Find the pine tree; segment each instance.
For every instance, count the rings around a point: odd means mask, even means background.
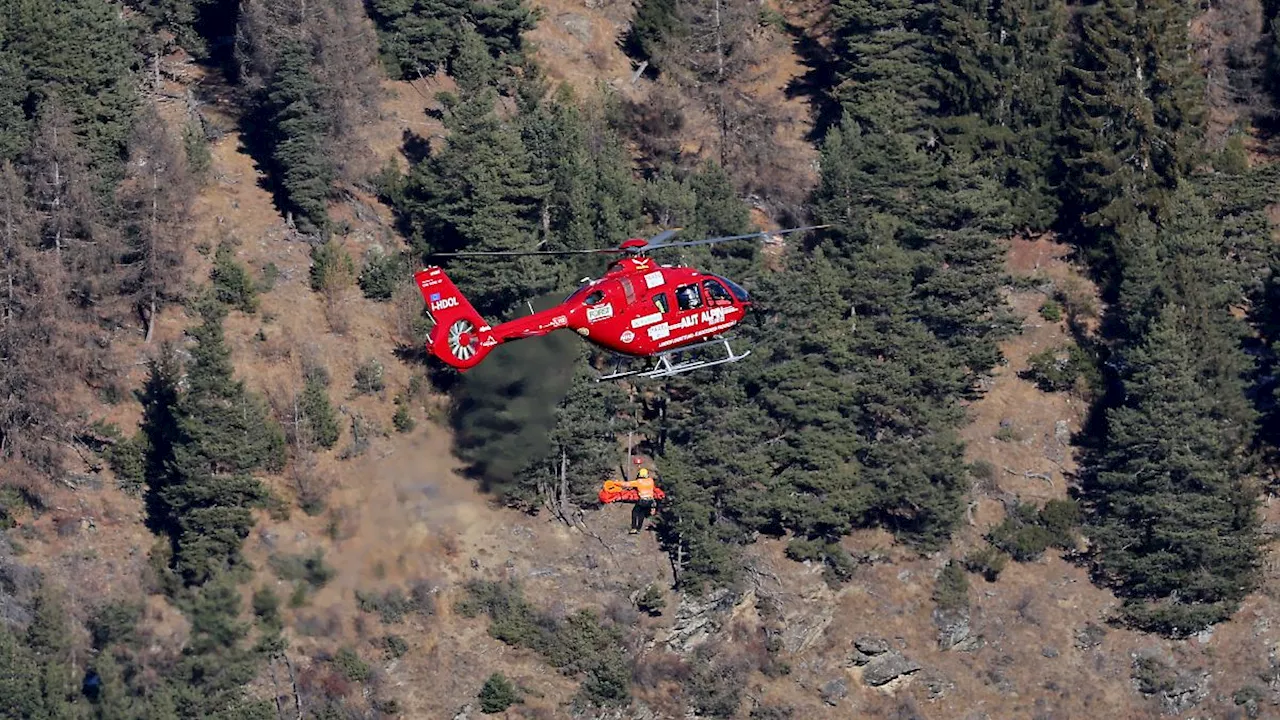
[[[636,6],[633,18],[626,34],[626,49],[635,58],[646,61],[657,70],[662,69],[661,55],[663,43],[671,38],[679,35],[686,31],[677,14],[677,0],[641,0]]]
[[[259,673],[261,657],[245,644],[250,626],[239,618],[244,603],[236,584],[228,575],[217,573],[194,594],[186,611],[191,623],[191,637],[168,680],[177,717],[221,716],[267,720],[276,714],[272,703],[248,698],[245,688]],[[153,704],[151,710],[153,714],[162,709]]]
[[[172,456],[165,464],[164,474],[148,478],[158,501],[152,510],[160,516],[153,520],[173,537],[175,567],[189,584],[203,584],[219,567],[240,565],[240,546],[254,523],[249,510],[265,501],[265,488],[249,473],[262,468],[277,470],[283,465],[283,436],[278,426],[267,419],[264,403],[234,378],[230,355],[223,338],[222,321],[226,311],[220,304],[206,302],[202,310],[205,322],[192,331],[197,341],[187,376],[187,389],[177,396],[172,411],[173,428],[157,428],[162,436],[169,432]]]
[[[27,82],[21,64],[21,57],[9,48],[5,40],[4,20],[0,17],[0,161],[13,161],[20,157],[26,147],[27,141],[28,124],[22,106],[26,96]]]
[[[430,75],[446,67],[455,56],[468,31],[475,32],[482,38],[489,53],[496,58],[506,55],[513,64],[517,64],[524,49],[524,34],[536,25],[537,15],[520,0],[498,0],[494,2],[482,2],[475,0],[371,0],[368,12],[378,27],[382,54],[390,75],[400,79],[411,80]],[[469,30],[458,30],[467,25]]]
[[[834,94],[848,115],[843,125],[851,128],[855,122],[865,130],[883,133],[916,131],[923,127],[923,119],[935,113],[936,101],[931,97],[933,60],[928,38],[931,3],[918,3],[911,0],[837,0],[832,7],[832,49],[837,83]]]
[[[409,170],[402,211],[407,217],[417,249],[422,252],[531,249],[534,242],[540,204],[547,190],[531,172],[530,158],[515,127],[501,121],[494,112],[495,91],[473,76],[458,77],[459,87],[469,91],[461,98],[446,96],[446,128],[451,132],[443,148]],[[464,261],[449,269],[452,277],[482,315],[495,320],[515,308],[520,299],[545,292],[555,285],[554,269],[527,258],[498,259],[482,264]],[[463,43],[463,58],[481,58],[483,51],[474,35]]]
[[[312,53],[301,40],[289,38],[280,46],[278,63],[266,96],[272,130],[272,156],[288,208],[297,213],[296,221],[303,232],[326,232],[329,224],[326,202],[329,195],[334,171],[323,143],[327,129],[327,119],[319,108],[320,89],[311,71]]]
[[[118,718],[132,717],[135,711],[134,702],[126,683],[123,671],[116,659],[113,651],[105,650],[98,655],[93,664],[93,670],[97,675],[100,684],[94,699],[95,717],[101,720],[114,720]]]
[[[83,141],[90,169],[107,185],[118,179],[126,142],[137,103],[133,72],[137,59],[129,40],[127,25],[113,4],[105,0],[13,0],[0,11],[0,26],[8,28],[4,34],[10,51],[22,61],[28,84],[24,106],[37,109],[52,97],[58,97],[71,115],[76,133]]]
[[[1053,182],[1053,144],[1059,131],[1061,95],[1060,75],[1065,56],[1065,6],[1061,0],[944,0],[938,3],[932,42],[937,61],[938,126],[947,144],[961,148],[963,152],[990,158],[990,174],[1008,194],[1016,227],[1048,228],[1055,220],[1058,203]]]
[[[68,619],[62,597],[44,581],[33,608],[33,618],[27,629],[26,642],[38,670],[40,693],[43,699],[43,710],[37,715],[54,720],[69,720],[73,717],[72,704],[73,687]]]
[[[1256,583],[1259,554],[1257,542],[1256,495],[1242,479],[1239,435],[1214,408],[1220,401],[1207,391],[1199,376],[1198,344],[1191,341],[1188,311],[1166,303],[1143,339],[1125,354],[1125,403],[1107,412],[1107,440],[1088,479],[1095,512],[1089,520],[1097,565],[1126,601],[1122,614],[1137,627],[1181,636],[1228,618]]]
[[[87,308],[103,305],[106,294],[115,289],[116,263],[120,249],[118,235],[103,220],[98,199],[93,192],[98,181],[74,131],[71,116],[58,98],[53,96],[41,106],[32,143],[25,159],[33,199],[42,216],[43,249],[51,254],[55,268],[64,273],[62,283],[77,306]]]
[[[1190,69],[1187,35],[1188,8],[1183,3],[1164,0],[1139,4],[1126,0],[1099,0],[1078,13],[1081,38],[1066,76],[1063,145],[1066,179],[1064,212],[1069,223],[1106,232],[1099,249],[1106,251],[1111,232],[1130,223],[1141,213],[1154,219],[1179,181],[1190,170],[1201,120],[1197,74]]]

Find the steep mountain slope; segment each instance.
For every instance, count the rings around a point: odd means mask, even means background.
[[[971,522],[946,552],[918,559],[882,533],[860,532],[843,544],[857,563],[847,584],[828,586],[822,565],[789,561],[780,542],[761,540],[746,553],[750,582],[743,594],[693,598],[669,592],[669,564],[651,535],[626,536],[626,506],[585,512],[578,527],[497,507],[461,474],[439,411],[444,399],[420,391],[411,397],[417,429],[401,434],[392,429],[393,397],[408,390],[422,368],[396,357],[396,346],[413,340],[406,321],[421,305],[411,285],[389,304],[366,300],[352,284],[329,298],[309,288],[310,246],[286,226],[235,131],[212,143],[212,181],[198,199],[189,274],[194,281],[208,277],[213,249],[224,237],[236,239],[235,257],[257,277],[274,277],[255,315],[233,312],[225,325],[238,375],[286,415],[307,366],[323,366],[343,427],[336,450],[320,454],[305,474],[269,478],[289,515],[263,513],[246,549],[258,572],[245,591],[269,585],[284,600],[289,650],[254,685],[289,708],[322,675],[340,646],[349,646],[376,669],[365,688],[399,702],[393,717],[449,718],[470,705],[489,674],[500,671],[522,688],[527,701],[505,712],[507,717],[563,717],[580,680],[552,673],[535,651],[514,648],[487,633],[488,619],[458,612],[469,580],[519,580],[535,607],[558,619],[591,608],[627,633],[637,709],[614,717],[681,718],[690,703],[708,717],[935,717],[939,718],[1215,716],[1262,712],[1279,701],[1274,555],[1269,556],[1266,582],[1230,623],[1186,642],[1103,628],[1116,599],[1053,548],[1036,562],[1010,563],[993,583],[969,573],[967,591],[947,597],[952,615],[937,615],[938,575],[949,560],[983,547],[982,535],[1002,521],[1013,499],[1039,504],[1066,496],[1075,466],[1070,437],[1081,427],[1086,404],[1070,392],[1043,392],[1021,375],[1041,351],[1056,351],[1070,340],[1068,322],[1040,309],[1058,291],[1088,333],[1093,292],[1052,238],[1015,238],[1008,249],[1009,298],[1023,331],[1001,345],[1006,362],[994,373],[964,433],[970,461],[985,469],[972,497]],[[78,606],[101,598],[140,594],[151,536],[141,525],[142,503],[115,488],[108,480],[59,490],[49,515],[20,518],[21,562],[45,567]],[[533,35],[550,77],[570,81],[585,92],[597,81],[643,99],[648,81],[630,82],[630,66],[614,43],[630,12],[625,3],[585,6],[545,1],[546,19]],[[424,112],[449,81],[442,76],[411,83],[387,82],[382,120],[367,132],[381,161],[398,154],[403,130],[436,137],[442,127]],[[363,190],[354,187],[333,214],[351,228],[338,241],[356,263],[374,246],[400,247],[388,210]],[[796,47],[777,46],[759,90],[797,118],[786,139],[800,153],[809,125],[804,99],[781,100],[803,65]],[[173,307],[163,314],[151,348],[138,341],[111,348],[136,388],[146,376],[142,363],[156,344],[181,343],[191,319]],[[152,595],[143,627],[158,647],[178,642],[186,631],[181,615]],[[106,407],[86,397],[86,413],[135,428],[139,410],[134,401]],[[319,550],[324,556],[314,584],[276,568]],[[635,611],[635,599],[647,585],[658,589],[666,610],[652,618]],[[357,373],[372,362],[379,366],[383,389],[356,395]],[[309,515],[296,508],[304,490],[320,497]],[[390,634],[406,643],[399,653],[383,652]],[[693,148],[705,142],[696,123],[686,141]],[[795,23],[809,15],[786,8]]]

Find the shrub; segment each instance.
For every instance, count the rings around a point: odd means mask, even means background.
[[[348,285],[355,273],[354,264],[350,256],[331,239],[321,244],[313,246],[311,252],[312,266],[310,270],[310,284],[313,291],[322,292],[337,290]]]
[[[138,492],[145,482],[146,458],[149,447],[149,440],[145,432],[139,431],[130,439],[118,441],[103,452],[104,458],[116,476],[118,487],[131,494]]]
[[[989,540],[993,545],[1006,552],[1020,563],[1038,558],[1048,547],[1071,548],[1075,542],[1074,529],[1080,521],[1080,508],[1074,500],[1054,499],[1038,510],[1031,504],[1019,503],[1004,521],[989,533]]]
[[[116,644],[130,645],[135,641],[137,624],[141,620],[143,608],[141,604],[133,602],[113,602],[105,605],[98,610],[89,621],[88,626],[94,647],[101,650]]]
[[[932,598],[939,609],[944,611],[961,610],[969,607],[969,600],[968,596],[969,586],[968,579],[960,565],[954,560],[949,560],[937,577]]]
[[[629,668],[622,650],[623,637],[617,629],[602,625],[597,615],[589,610],[581,610],[559,622],[540,613],[525,600],[518,584],[474,581],[467,586],[467,593],[454,607],[464,617],[474,617],[483,612],[490,616],[489,635],[512,646],[532,649],[544,656],[551,665],[567,675],[583,674],[587,676],[582,688],[582,696],[585,701],[600,706],[624,704],[629,700]]]
[[[303,391],[299,399],[299,409],[303,417],[310,436],[309,440],[318,446],[328,449],[333,448],[339,438],[341,430],[334,410],[327,393],[323,377],[317,374],[311,374],[306,378]]]
[[[500,673],[493,673],[486,681],[478,693],[478,699],[483,713],[492,714],[504,711],[512,705],[522,701],[516,689],[507,678]]]
[[[388,624],[399,623],[403,618],[405,613],[410,607],[410,603],[402,591],[398,588],[393,588],[381,594],[375,593],[367,593],[357,590],[355,594],[359,608],[365,612],[378,613],[382,622]]]
[[[279,612],[279,599],[269,586],[265,586],[255,591],[252,600],[253,612],[264,627],[276,629],[282,628],[282,621]]]
[[[1058,392],[1074,390],[1083,395],[1088,394],[1101,385],[1101,376],[1096,364],[1096,359],[1075,343],[1048,349],[1029,357],[1028,368],[1019,374],[1025,379],[1032,381],[1044,392]]]
[[[315,588],[323,587],[333,576],[335,572],[332,567],[325,565],[323,548],[317,548],[308,555],[301,554],[291,555],[274,554],[267,560],[280,579],[292,581],[303,581]]]
[[[1050,299],[1041,306],[1039,310],[1041,317],[1050,322],[1059,322],[1062,318],[1063,312],[1063,308],[1057,301]]]
[[[400,256],[378,251],[368,254],[358,279],[358,282],[365,297],[376,301],[390,301],[402,278],[405,268],[405,264]]]
[[[257,289],[246,268],[235,261],[232,244],[224,239],[217,247],[214,264],[211,274],[214,296],[219,302],[238,309],[247,314],[254,314],[258,307]]]
[[[385,387],[385,382],[383,376],[383,369],[380,363],[375,359],[369,359],[356,368],[354,375],[354,388],[357,394],[368,395],[382,391]]]
[[[968,554],[964,560],[964,566],[968,571],[981,574],[989,582],[995,582],[1002,570],[1006,567],[1009,556],[994,547],[987,545]]]
[[[660,589],[650,584],[645,589],[636,599],[636,606],[640,611],[652,616],[660,616],[665,607],[665,600]]]
[[[408,409],[408,403],[400,397],[396,399],[397,408],[392,420],[394,426],[397,431],[403,433],[411,432],[415,428],[416,424]]]
[[[792,538],[785,551],[788,557],[797,561],[821,562],[824,566],[823,576],[828,585],[834,588],[851,579],[855,566],[854,561],[838,543],[815,539]]]
[[[332,662],[335,669],[348,680],[354,682],[362,682],[370,678],[371,672],[369,665],[362,660],[353,648],[343,646],[336,654]]]
[[[395,635],[388,635],[383,637],[380,644],[389,658],[399,658],[408,652],[408,644],[401,636]]]

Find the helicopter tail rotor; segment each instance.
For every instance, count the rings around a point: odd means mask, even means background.
[[[430,267],[415,273],[415,279],[435,323],[428,336],[427,345],[428,352],[454,368],[461,370],[469,369],[479,363],[497,343],[490,326],[439,267]]]

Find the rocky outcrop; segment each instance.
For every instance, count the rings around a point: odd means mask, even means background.
[[[683,654],[687,653],[707,640],[723,626],[724,616],[731,612],[739,598],[726,589],[718,589],[701,598],[695,598],[688,595],[682,596],[673,625],[666,639],[666,644],[672,651]]]
[[[1202,671],[1196,672],[1186,672],[1178,674],[1172,688],[1162,693],[1160,698],[1162,710],[1166,715],[1181,715],[1207,698],[1209,694],[1209,673]]]
[[[939,649],[945,651],[952,649],[964,652],[971,652],[982,647],[985,643],[980,635],[973,634],[969,610],[965,609],[944,610],[936,609],[933,613],[933,622],[938,629],[937,640]]]

